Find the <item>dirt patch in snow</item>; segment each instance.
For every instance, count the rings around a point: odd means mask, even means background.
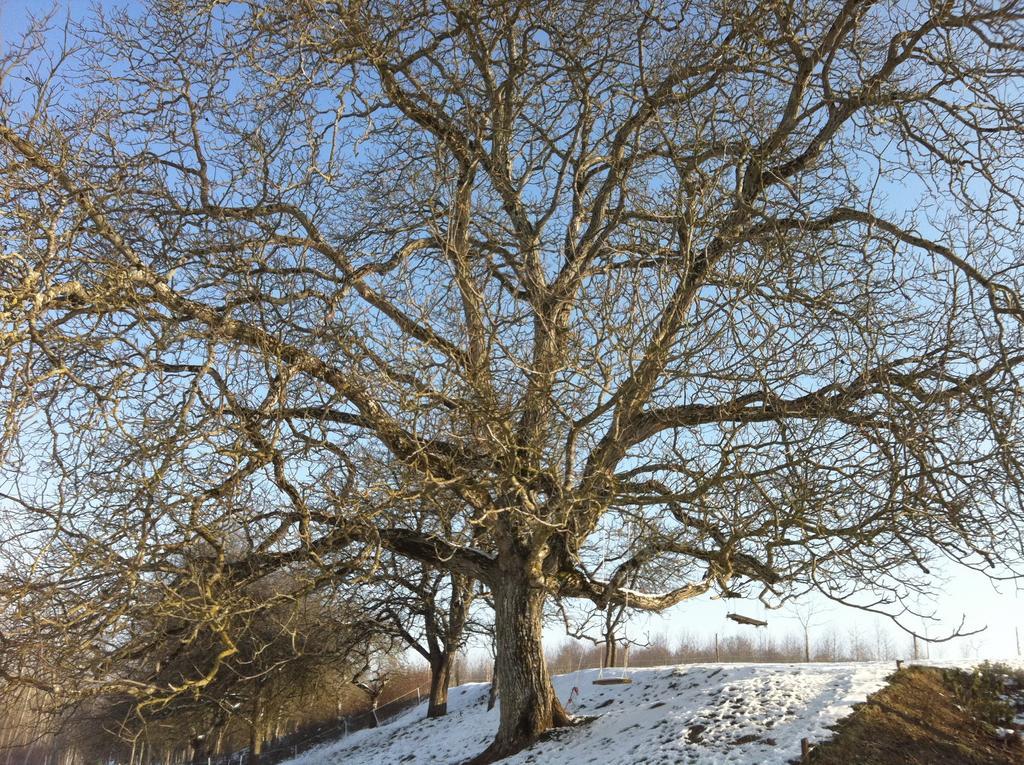
[[[867,702],[856,707],[855,712],[835,725],[835,738],[811,749],[810,762],[816,765],[1012,765],[1024,765],[1024,744],[1012,728],[1016,719],[1014,694],[1008,695],[1004,686],[1006,679],[998,669],[982,669],[971,673],[956,669],[914,666],[896,673],[887,686],[870,696]]]

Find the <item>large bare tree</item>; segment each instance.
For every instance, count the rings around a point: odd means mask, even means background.
[[[226,575],[243,578],[295,559],[331,563],[382,548],[486,583],[494,599],[501,708],[497,737],[480,762],[507,755],[568,718],[552,691],[542,652],[541,611],[551,595],[658,610],[711,590],[734,595],[752,584],[769,603],[803,588],[899,617],[903,597],[928,586],[930,560],[945,556],[996,576],[1015,576],[1021,556],[1021,382],[1024,268],[1019,248],[1024,121],[1018,97],[1024,63],[1024,9],[1018,1],[869,2],[377,2],[180,0],[95,20],[69,59],[19,50],[8,56],[0,137],[4,251],[0,279],[7,502],[30,561],[109,539],[104,551],[126,569],[181,539],[200,538],[216,549],[226,528],[249,535],[248,562],[221,560]],[[420,532],[392,509],[428,497],[445,521]],[[623,584],[651,565],[672,576],[663,593],[629,591]],[[411,478],[406,489],[380,485],[373,467],[398,461]],[[620,561],[603,577],[592,562]]]

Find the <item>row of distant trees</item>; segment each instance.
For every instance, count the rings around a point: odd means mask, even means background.
[[[802,631],[792,630],[780,634],[763,632],[697,635],[685,634],[674,636],[665,633],[654,635],[643,641],[623,645],[622,649],[629,657],[621,662],[631,667],[645,667],[687,663],[712,662],[779,662],[794,663],[808,661],[861,661],[884,660],[911,655],[909,645],[896,641],[887,630],[879,630],[871,634],[854,629],[844,633],[830,628],[812,636],[808,644]],[[581,666],[585,668],[599,666],[604,652],[604,647],[586,645],[574,641],[565,643],[549,654],[549,663],[554,673],[569,673]]]
[[[99,561],[76,560],[80,577],[74,582],[25,570],[13,554],[3,556],[0,583],[4,609],[0,616],[0,757],[33,762],[191,762],[245,748],[249,763],[258,761],[265,743],[360,711],[371,714],[394,698],[426,697],[428,716],[444,715],[455,658],[472,634],[489,631],[483,600],[472,581],[393,558],[379,558],[347,576],[299,564],[275,569],[241,587],[229,574],[245,538],[239,537],[226,544],[199,543],[168,558],[159,570],[140,571],[110,566],[110,552],[98,552]],[[106,610],[110,601],[91,602],[92,587],[106,594],[121,591],[116,614]],[[427,671],[409,668],[409,657],[422,658]]]
[[[370,696],[375,700],[396,660],[388,637],[359,607],[321,592],[297,594],[292,579],[279,578],[260,587],[213,598],[199,590],[199,579],[166,584],[151,596],[134,600],[116,629],[101,635],[90,629],[86,613],[81,631],[48,638],[49,653],[35,653],[29,641],[8,644],[3,660],[6,677],[0,709],[8,747],[16,746],[21,758],[32,756],[32,761],[93,762],[171,762],[204,760],[209,756],[246,747],[257,761],[265,741],[366,705]],[[139,688],[169,688],[155,700],[139,693]],[[33,685],[16,681],[27,674],[35,678]]]

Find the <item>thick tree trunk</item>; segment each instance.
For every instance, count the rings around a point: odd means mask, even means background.
[[[515,753],[536,740],[539,735],[551,728],[569,725],[571,720],[554,694],[543,653],[542,636],[542,611],[546,594],[543,588],[531,585],[523,566],[516,575],[503,576],[493,587],[495,614],[495,636],[497,649],[496,674],[500,689],[499,705],[500,715],[499,727],[495,740],[482,754],[470,761],[471,765],[484,765]]]
[[[225,732],[227,728],[227,722],[226,719],[223,723],[219,724],[216,730],[215,742],[213,752],[214,755],[219,755],[223,753],[223,743]]]
[[[192,753],[191,754],[191,760],[194,762],[200,762],[207,758],[207,739],[203,736],[194,736],[191,742]]]
[[[434,718],[446,716],[448,695],[453,655],[446,651],[442,651],[435,656],[431,657],[430,665],[431,669],[430,692],[427,717]]]
[[[262,701],[262,693],[261,689],[257,688],[253,701],[253,710],[252,719],[250,722],[250,734],[249,755],[247,761],[248,765],[258,765],[261,759],[263,740],[263,727],[264,707]]]
[[[250,745],[249,756],[247,762],[251,765],[256,765],[260,762],[262,755],[262,751],[263,739],[262,732],[254,728],[250,733]]]

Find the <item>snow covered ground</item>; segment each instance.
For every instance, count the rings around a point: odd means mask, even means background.
[[[826,727],[850,712],[852,706],[883,686],[896,667],[892,661],[874,663],[681,665],[631,671],[631,685],[593,685],[598,670],[587,670],[554,678],[556,692],[572,714],[597,717],[579,728],[556,731],[550,738],[504,761],[512,765],[541,764],[604,765],[719,765],[781,765],[800,755],[800,739],[823,740],[832,734]],[[498,723],[498,710],[486,711],[487,684],[471,684],[452,689],[447,718],[425,720],[425,704],[376,729],[361,731],[301,755],[289,765],[453,765],[483,750],[492,738]]]

